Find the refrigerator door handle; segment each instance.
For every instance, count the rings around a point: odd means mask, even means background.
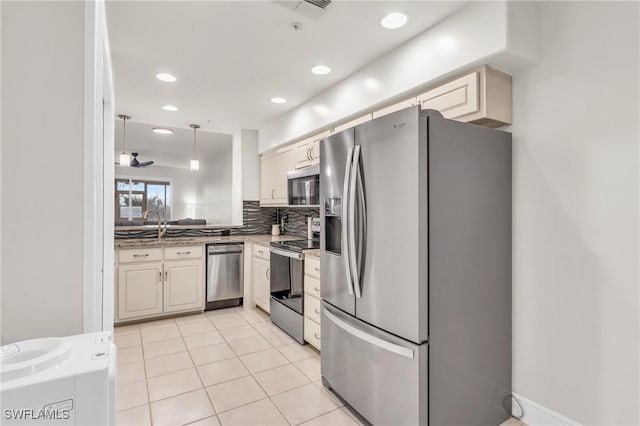
[[[331,313],[328,309],[324,308],[324,313],[327,319],[329,319],[332,323],[346,332],[364,341],[380,348],[413,360],[414,357],[414,352],[413,350],[387,341],[364,332],[353,326],[341,320]]]
[[[360,276],[360,271],[358,267],[358,262],[356,248],[356,226],[355,219],[356,210],[355,206],[356,196],[356,186],[359,169],[361,147],[357,144],[354,149],[350,177],[348,205],[348,227],[349,259],[350,267],[353,278],[353,285],[356,297],[361,299]]]
[[[345,271],[347,279],[347,288],[349,296],[353,296],[353,284],[349,248],[348,240],[349,216],[349,192],[352,168],[352,163],[354,148],[349,148],[345,168],[345,174],[343,188],[342,217],[342,223],[343,223],[341,239],[341,248],[345,267]]]
[[[362,175],[361,169],[357,163],[357,175],[356,173],[357,181],[358,195],[360,210],[360,216],[362,235],[359,235],[358,242],[358,250],[357,265],[358,271],[362,271],[365,254],[367,230],[367,219],[366,204],[364,183]],[[361,279],[359,279],[356,289],[356,294],[360,299],[362,290]]]

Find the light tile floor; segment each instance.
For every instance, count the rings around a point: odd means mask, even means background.
[[[320,354],[309,346],[301,346],[270,322],[269,317],[260,310],[244,309],[238,307],[212,311],[206,313],[119,327],[115,327],[115,341],[118,347],[118,382],[117,425],[234,425],[355,425],[359,424],[331,392],[324,388],[320,381]]]
[[[117,425],[149,426],[154,425],[294,425],[335,426],[360,424],[335,396],[321,384],[319,353],[308,345],[301,346],[269,321],[269,317],[260,310],[235,307],[171,319],[166,319],[115,328],[115,341],[118,348],[118,372]],[[506,426],[521,426],[519,421],[512,419],[502,424]]]

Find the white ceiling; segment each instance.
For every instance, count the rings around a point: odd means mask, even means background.
[[[269,1],[120,1],[108,0],[107,5],[108,26],[112,52],[117,113],[130,115],[133,121],[188,129],[189,122],[201,124],[203,129],[230,134],[241,128],[259,128],[345,78],[371,61],[403,43],[464,6],[465,2],[401,1],[349,1],[335,0],[319,18],[309,19],[277,2]],[[402,11],[410,17],[407,26],[396,30],[385,30],[378,24],[381,17],[392,11]],[[323,63],[333,69],[331,74],[323,76],[311,74],[310,67]],[[153,76],[160,72],[170,72],[179,79],[174,83],[160,82]],[[289,102],[281,105],[272,104],[269,99],[275,96],[285,97]],[[178,106],[179,112],[166,112],[160,108],[166,104]],[[304,29],[296,32],[289,26],[294,21],[300,22]]]
[[[152,128],[160,126],[150,124],[127,121],[126,128],[126,153],[137,152],[139,162],[151,161],[155,163],[149,167],[158,166],[177,168],[189,168],[193,150],[193,129],[174,128],[174,134],[168,135],[153,133]],[[232,139],[230,135],[203,131],[198,128],[196,138],[196,153],[201,162],[216,155],[220,155],[226,151],[226,155],[232,151]],[[115,125],[115,162],[119,160],[118,156],[123,150],[123,123],[122,119],[117,119]]]

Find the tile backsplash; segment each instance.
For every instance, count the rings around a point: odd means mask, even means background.
[[[243,201],[243,222],[245,229],[232,231],[232,233],[257,234],[271,233],[271,225],[276,224],[281,217],[285,217],[285,230],[284,234],[300,236],[302,238],[307,237],[307,217],[319,217],[319,208],[312,208],[260,207],[259,201]]]

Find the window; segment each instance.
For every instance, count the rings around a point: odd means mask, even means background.
[[[148,181],[136,179],[125,179],[115,179],[115,219],[127,220],[142,219],[142,215],[144,211],[151,209],[157,210],[163,220],[171,220],[170,182],[154,181]],[[155,215],[150,218],[155,219]]]

